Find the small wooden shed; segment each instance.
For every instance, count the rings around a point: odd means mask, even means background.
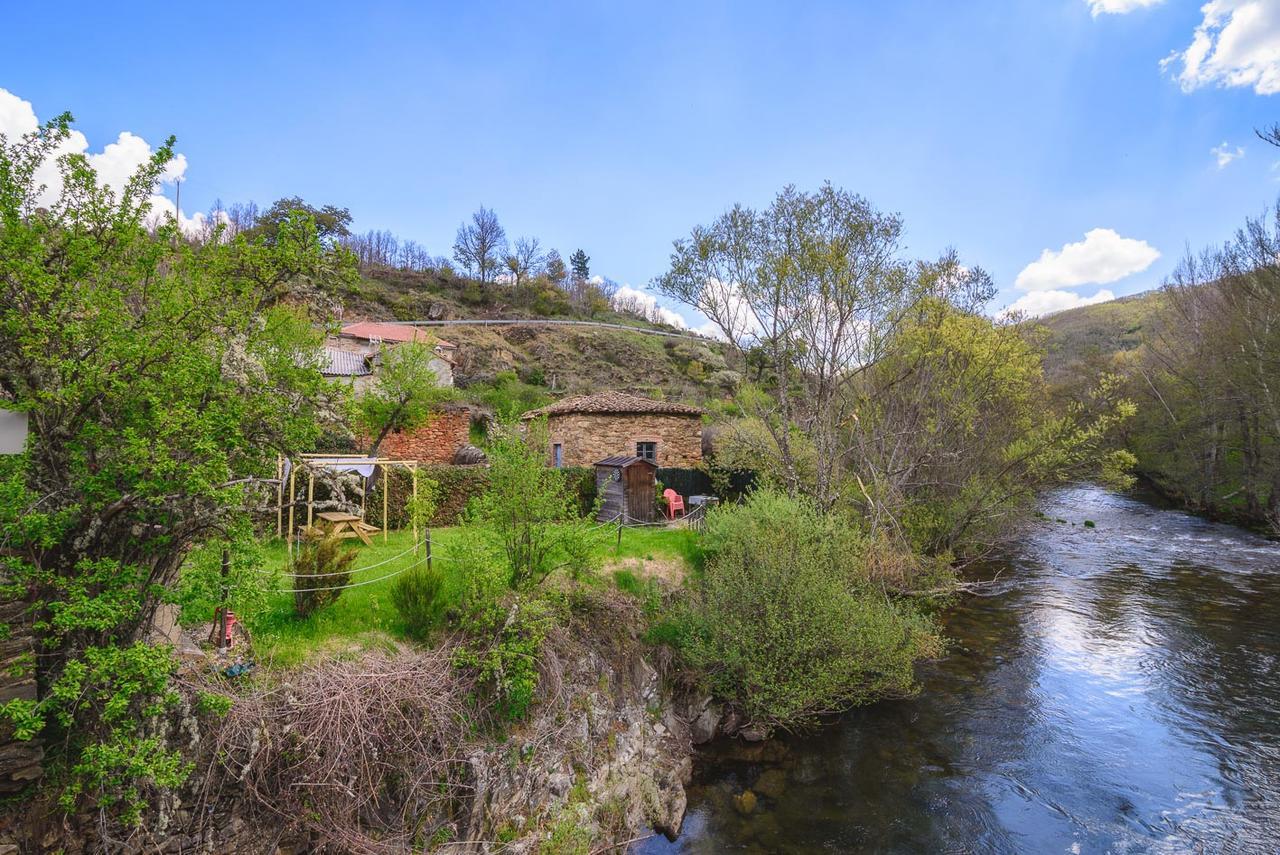
[[[613,521],[621,515],[623,522],[653,522],[656,518],[656,475],[657,467],[654,462],[638,456],[611,456],[595,463],[597,493],[601,500],[598,521]]]

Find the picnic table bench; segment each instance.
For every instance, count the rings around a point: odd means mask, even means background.
[[[358,538],[366,545],[373,545],[368,535],[381,529],[364,522],[362,517],[348,513],[332,511],[316,513],[317,518],[327,524],[328,531],[334,536],[344,538]]]

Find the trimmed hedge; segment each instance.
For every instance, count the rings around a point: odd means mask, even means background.
[[[467,505],[472,498],[483,493],[489,486],[489,469],[482,465],[463,466],[447,465],[419,466],[419,478],[434,480],[439,484],[438,505],[430,525],[437,527],[455,525],[460,522]],[[405,506],[412,494],[412,477],[409,470],[397,467],[370,492],[366,504],[366,518],[369,523],[382,527],[382,490],[389,483],[388,510],[391,529],[407,528],[410,524]],[[592,510],[596,497],[594,470],[589,467],[563,468],[567,488],[573,492],[584,515]]]

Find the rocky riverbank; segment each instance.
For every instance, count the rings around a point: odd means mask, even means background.
[[[683,821],[693,745],[721,729],[716,707],[684,697],[674,687],[661,653],[638,637],[644,622],[634,601],[616,594],[590,596],[544,643],[537,701],[526,720],[501,732],[490,727],[469,703],[474,687],[451,666],[449,643],[428,651],[408,648],[312,665],[295,672],[262,674],[243,684],[210,675],[212,668],[193,668],[183,711],[172,722],[167,738],[186,747],[196,767],[185,790],[157,802],[137,831],[114,832],[93,814],[62,818],[52,809],[10,813],[0,832],[0,843],[24,852],[237,852],[276,855],[306,852],[584,853],[641,836],[651,829],[675,835]],[[207,711],[207,698],[216,691],[234,700],[225,716]]]

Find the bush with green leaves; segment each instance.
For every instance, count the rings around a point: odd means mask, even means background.
[[[474,672],[501,719],[517,721],[524,717],[534,697],[538,682],[538,664],[543,641],[556,620],[557,610],[550,592],[515,592],[510,589],[510,576],[497,541],[472,528],[450,544],[450,558],[455,576],[464,580],[459,599],[459,624],[462,639],[454,654],[455,666]]]
[[[525,589],[538,584],[554,571],[563,569],[576,579],[593,572],[600,563],[600,550],[595,547],[600,535],[590,519],[582,515],[578,497],[568,487],[559,470],[547,466],[544,449],[548,446],[545,419],[530,424],[524,437],[513,427],[503,428],[490,447],[489,489],[472,502],[469,515],[471,521],[496,539],[508,573],[508,586],[514,589]]]
[[[446,594],[444,575],[438,567],[421,565],[404,572],[392,583],[391,600],[403,620],[406,633],[411,637],[421,640],[428,640],[433,630],[441,624],[448,602]]]
[[[358,554],[355,550],[347,547],[343,538],[312,528],[305,530],[295,560],[292,565],[295,613],[304,618],[336,601],[350,581],[350,569]]]
[[[225,603],[233,611],[241,615],[251,614],[265,608],[271,576],[266,569],[262,542],[255,536],[249,518],[236,521],[224,539],[213,540],[199,546],[187,558],[173,592],[173,598],[180,609],[180,622],[187,627],[211,620],[216,608]],[[225,549],[229,558],[229,573],[223,577],[223,553]]]
[[[820,512],[812,503],[768,488],[755,491],[744,504],[715,509],[708,515],[703,543],[706,554],[704,572],[695,580],[678,632],[667,626],[664,637],[678,640],[685,662],[703,676],[714,694],[738,707],[753,725],[762,729],[795,728],[812,723],[816,717],[886,696],[900,696],[913,692],[913,662],[940,650],[939,638],[931,622],[910,605],[890,598],[863,572],[864,536],[844,518]]]
[[[526,379],[522,380],[513,370],[496,373],[492,380],[471,385],[466,390],[468,397],[488,407],[500,422],[514,422],[525,412],[545,406],[554,399],[541,382],[532,382],[540,377],[531,371],[526,373]]]

